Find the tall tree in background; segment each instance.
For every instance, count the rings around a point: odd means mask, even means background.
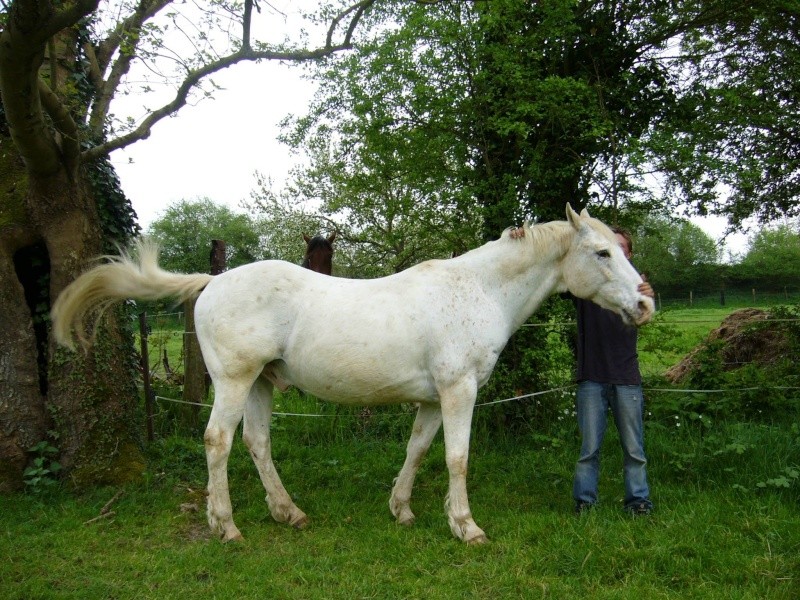
[[[208,82],[214,73],[244,61],[272,60],[309,61],[351,47],[354,30],[374,0],[362,0],[336,10],[323,6],[319,22],[330,24],[318,47],[304,47],[285,38],[261,43],[252,34],[254,1],[172,5],[170,0],[140,0],[118,4],[87,0],[63,3],[46,0],[4,0],[0,5],[0,95],[2,102],[0,169],[3,187],[0,198],[0,413],[0,490],[21,486],[29,447],[48,438],[61,450],[60,459],[75,486],[89,482],[118,481],[137,475],[143,469],[134,431],[136,392],[132,346],[119,314],[110,315],[92,351],[75,354],[56,347],[48,334],[47,315],[55,296],[83,270],[89,260],[117,242],[124,243],[136,230],[130,206],[113,186],[113,174],[106,160],[109,153],[147,137],[153,126],[214,87]],[[169,53],[176,69],[165,72],[166,96],[140,123],[118,123],[112,119],[111,102],[116,94],[125,90],[126,76],[136,65],[147,64],[151,74],[162,72],[163,64],[155,59]],[[192,54],[169,48],[172,31],[186,36],[180,48],[192,48]],[[264,18],[279,18],[269,7]]]
[[[719,1],[698,3],[720,12],[727,18],[715,19],[696,29],[685,31],[670,49],[669,59],[677,63],[681,77],[675,84],[678,101],[669,119],[653,130],[647,145],[650,160],[665,177],[667,199],[687,205],[696,213],[726,216],[734,230],[750,217],[761,223],[800,214],[800,3],[796,0],[777,0],[739,3]]]
[[[402,172],[404,184],[424,193],[427,201],[447,203],[456,192],[479,204],[482,238],[489,239],[525,214],[542,219],[562,218],[566,200],[578,206],[591,204],[609,221],[623,220],[622,207],[645,214],[655,207],[683,201],[703,213],[713,206],[736,222],[748,214],[777,214],[753,194],[754,176],[761,177],[763,192],[770,174],[780,174],[778,213],[792,210],[799,200],[791,191],[796,175],[792,157],[797,153],[794,78],[779,75],[794,68],[792,1],[758,0],[746,4],[722,0],[674,3],[663,0],[551,1],[496,0],[471,4],[447,0],[431,4],[399,3],[397,21],[387,21],[360,50],[360,57],[331,58],[318,73],[322,88],[309,115],[295,121],[290,143],[322,158],[303,174],[307,182],[326,170],[337,175],[308,193],[345,203],[352,194],[388,193],[398,178],[378,175],[393,166]],[[739,110],[774,92],[763,125],[750,123],[749,112]],[[723,153],[741,158],[754,143],[759,150],[746,172],[736,173],[733,160],[721,160]],[[767,71],[769,51],[779,52],[788,69]],[[725,195],[726,189],[708,182],[728,183],[736,193],[752,199],[750,204]],[[671,184],[662,195],[654,185],[654,168]],[[675,196],[678,186],[688,194]]]
[[[445,258],[474,247],[480,239],[480,217],[471,188],[464,185],[467,173],[469,115],[454,109],[469,92],[469,78],[464,76],[471,60],[470,11],[466,3],[448,1],[433,3],[395,2],[385,4],[375,17],[385,22],[372,37],[361,42],[355,52],[326,59],[317,70],[320,89],[307,115],[287,121],[285,142],[310,157],[309,167],[297,169],[295,180],[287,195],[300,207],[318,202],[320,213],[340,225],[336,251],[349,252],[363,277],[393,273],[431,257]],[[261,190],[261,198],[269,197],[268,190]]]
[[[719,258],[719,250],[714,240],[699,227],[687,220],[663,216],[649,216],[637,227],[634,237],[634,262],[638,270],[645,274],[652,285],[660,294],[667,296],[671,294],[682,295],[691,290],[717,291],[721,288]]]
[[[235,213],[227,207],[215,204],[209,198],[190,201],[180,201],[169,205],[147,229],[145,233],[159,244],[161,265],[164,269],[183,273],[208,272],[211,243],[213,239],[224,240],[226,244],[226,266],[230,268],[257,261],[272,258],[269,248],[261,241],[256,223],[248,215]]]

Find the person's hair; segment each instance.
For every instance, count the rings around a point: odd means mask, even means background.
[[[614,233],[622,236],[627,241],[629,251],[632,255],[633,249],[632,238],[630,232],[620,227],[615,226],[611,228]]]

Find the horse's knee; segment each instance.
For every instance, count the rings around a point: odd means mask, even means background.
[[[207,450],[224,448],[226,445],[226,437],[221,429],[208,427],[204,433],[204,444]]]

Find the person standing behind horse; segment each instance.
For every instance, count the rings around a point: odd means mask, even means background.
[[[572,297],[577,313],[577,386],[576,403],[577,419],[582,441],[574,476],[573,491],[576,513],[580,514],[597,505],[600,467],[600,453],[607,425],[607,414],[610,408],[618,431],[623,453],[624,509],[634,515],[649,515],[653,509],[647,477],[643,433],[643,420],[644,404],[637,350],[637,329],[624,323],[620,316],[589,301]],[[632,253],[631,234],[619,228],[613,228],[625,256],[630,260]],[[654,298],[654,293],[649,283],[644,282],[638,286],[641,294]]]

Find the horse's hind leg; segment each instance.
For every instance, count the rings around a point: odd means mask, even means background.
[[[400,524],[407,525],[413,524],[415,518],[410,506],[410,500],[415,476],[424,457],[430,445],[442,422],[442,414],[438,405],[424,403],[419,406],[407,448],[406,458],[403,466],[395,481],[390,498],[389,504],[392,513]]]
[[[209,479],[207,515],[210,528],[222,536],[223,542],[242,539],[241,533],[234,523],[228,485],[227,465],[234,434],[243,415],[248,392],[252,384],[251,380],[222,380],[218,378],[215,382],[215,400],[204,436]]]
[[[267,494],[266,500],[275,521],[288,523],[301,529],[308,522],[308,518],[293,502],[285,489],[275,468],[271,455],[270,424],[272,412],[272,400],[273,385],[263,377],[259,377],[253,385],[246,406],[244,418],[243,439],[254,461]]]

